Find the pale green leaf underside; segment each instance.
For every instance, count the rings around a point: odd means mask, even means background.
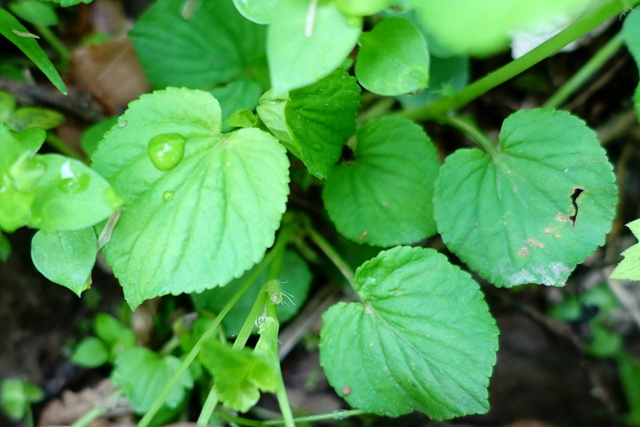
[[[624,258],[613,271],[610,277],[613,279],[626,280],[631,280],[640,281],[640,244],[636,243],[636,244],[625,250],[622,254]],[[640,235],[640,218],[627,224],[627,225],[637,239]]]
[[[354,241],[373,245],[388,246],[413,243],[436,233],[436,226],[433,217],[433,199],[434,184],[440,165],[433,143],[420,127],[406,119],[389,117],[376,120],[368,123],[358,130],[355,152],[355,161],[349,164],[335,165],[323,191],[323,200],[330,217],[341,234]]]
[[[426,41],[414,24],[403,18],[388,18],[376,25],[372,31],[363,34],[360,38],[360,47],[355,66],[355,73],[359,81],[365,89],[381,95],[394,96],[416,91],[427,87],[429,83],[429,53]]]
[[[320,346],[321,363],[332,386],[353,407],[382,415],[397,416],[417,410],[437,420],[475,413],[485,413],[488,409],[487,385],[496,357],[498,331],[477,284],[464,272],[449,263],[446,258],[431,249],[396,247],[363,264],[356,272],[355,278],[361,303],[338,303],[324,315]]]
[[[145,95],[133,103],[101,143],[93,157],[96,169],[102,173],[125,199],[122,215],[104,252],[124,290],[125,297],[132,308],[151,297],[171,293],[196,292],[222,285],[239,276],[261,258],[266,248],[272,244],[285,204],[288,191],[288,163],[285,150],[272,136],[257,129],[243,129],[227,134],[221,134],[220,110],[218,102],[207,92],[170,88]],[[151,138],[159,135],[180,135],[184,140],[184,155],[174,167],[165,171],[158,170],[150,160],[147,147]]]
[[[332,1],[311,2],[303,0],[280,0],[272,16],[272,20],[267,33],[267,51],[272,89],[276,95],[309,85],[325,77],[341,65],[355,45],[362,28],[362,17],[349,17],[340,12]]]
[[[40,230],[33,237],[31,248],[31,254],[34,265],[44,276],[53,282],[68,288],[79,296],[90,282],[90,277],[96,258],[98,250],[97,245],[97,237],[92,227],[82,229],[67,231],[58,231]]]
[[[617,190],[612,168],[594,133],[579,119],[565,112],[549,110],[522,110],[505,119],[500,136],[500,151],[493,157],[476,149],[460,150],[447,158],[436,182],[435,219],[445,244],[471,268],[498,286],[512,286],[529,283],[561,286],[573,269],[603,243],[615,213]]]

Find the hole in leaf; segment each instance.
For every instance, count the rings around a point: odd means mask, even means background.
[[[580,187],[576,187],[573,192],[571,196],[571,202],[574,209],[574,212],[568,217],[574,227],[575,227],[575,223],[577,219],[578,211],[577,199],[584,190]]]
[[[341,163],[348,164],[350,164],[354,162],[356,158],[354,152],[351,147],[349,147],[346,143],[342,148],[341,159]]]

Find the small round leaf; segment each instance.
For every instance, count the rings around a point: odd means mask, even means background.
[[[358,130],[353,162],[335,166],[326,182],[323,194],[323,199],[330,217],[341,234],[356,242],[382,246],[391,246],[399,244],[410,244],[435,234],[436,226],[433,217],[433,202],[434,183],[440,166],[435,148],[429,138],[420,127],[407,119],[388,117],[369,122]]]
[[[369,32],[362,34],[360,38],[360,47],[355,66],[355,73],[362,86],[370,91],[381,95],[394,96],[416,91],[427,87],[429,83],[429,53],[426,41],[420,32],[411,21],[403,18],[389,18],[382,21]]]

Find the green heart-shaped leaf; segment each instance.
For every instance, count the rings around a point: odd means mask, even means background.
[[[428,86],[429,82],[429,53],[426,41],[423,36],[413,23],[403,18],[389,18],[382,21],[374,27],[372,31],[362,34],[359,41],[360,45],[355,67],[356,76],[364,88],[377,94],[391,96],[399,95],[420,90]]]
[[[353,241],[383,246],[412,243],[435,234],[436,226],[433,217],[433,199],[434,185],[440,164],[432,142],[420,127],[407,119],[388,117],[369,122],[357,131],[353,162],[337,165],[333,168],[323,191],[323,198],[327,211],[339,232]]]
[[[272,244],[283,212],[288,192],[288,162],[285,150],[272,135],[254,128],[241,129],[228,134],[221,134],[220,105],[209,93],[194,90],[170,88],[147,95],[132,103],[119,122],[105,137],[94,154],[94,167],[108,179],[126,201],[122,214],[104,251],[107,259],[121,283],[128,302],[133,308],[146,299],[170,293],[195,292],[227,284],[231,279],[238,277],[262,257],[266,248]],[[158,168],[151,159],[159,153],[171,163]],[[174,149],[182,150],[181,156],[170,155]],[[162,147],[155,146],[157,141],[167,144]],[[148,151],[153,140],[153,150]]]
[[[359,104],[360,89],[355,79],[342,69],[338,69],[327,77],[307,87],[295,90],[282,97],[274,97],[272,90],[268,92],[261,98],[257,111],[261,119],[292,153],[303,161],[310,173],[321,179],[326,179],[332,166],[338,161],[344,142],[355,130],[355,117]]]
[[[436,181],[435,206],[435,219],[445,244],[471,268],[498,286],[512,286],[529,283],[561,286],[573,269],[603,243],[615,213],[617,190],[612,168],[594,133],[579,119],[566,112],[549,110],[522,110],[505,119],[500,135],[500,148],[495,153],[487,154],[477,149],[459,150],[447,158]]]
[[[397,416],[417,410],[437,420],[474,413],[484,413],[489,409],[487,385],[496,357],[498,331],[476,282],[466,273],[449,263],[444,256],[431,249],[397,247],[380,253],[376,258],[366,262],[356,271],[355,280],[360,303],[340,303],[330,308],[323,317],[320,347],[321,363],[329,380],[339,395],[356,408],[383,415]]]

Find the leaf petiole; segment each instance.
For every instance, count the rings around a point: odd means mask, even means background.
[[[459,130],[471,138],[489,154],[493,157],[499,154],[499,149],[494,141],[493,141],[468,120],[459,116],[440,116],[435,119],[438,123],[449,125]]]
[[[269,266],[276,256],[284,247],[295,230],[293,226],[285,226],[281,230],[271,251],[266,254],[260,263],[243,285],[229,301],[214,320],[210,326],[196,343],[184,359],[180,367],[173,375],[170,380],[165,386],[149,410],[140,421],[137,427],[148,427],[154,416],[162,406],[171,391],[184,373],[197,356],[205,342],[213,335],[222,320],[244,294],[258,278],[264,269]]]
[[[401,112],[398,115],[417,121],[431,119],[461,108],[480,96],[491,90],[540,62],[570,43],[586,34],[612,17],[640,3],[640,0],[632,0],[625,4],[619,0],[608,0],[599,7],[591,11],[562,31],[524,55],[465,87],[451,96],[445,96],[426,106]]]
[[[591,58],[561,87],[541,106],[544,108],[555,109],[559,107],[598,70],[605,65],[606,62],[617,53],[624,43],[622,32],[619,32],[613,37]]]
[[[310,238],[323,252],[332,262],[344,277],[356,295],[358,295],[357,286],[354,279],[354,273],[352,269],[324,237],[315,230],[312,226],[308,225],[306,230]]]

